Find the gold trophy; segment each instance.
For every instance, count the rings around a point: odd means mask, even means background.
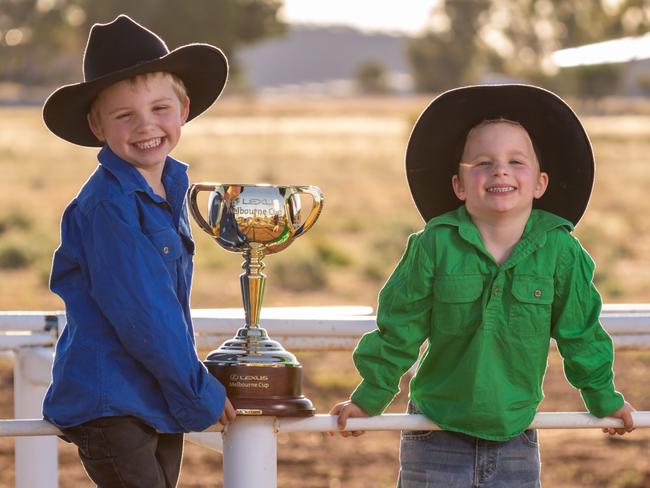
[[[190,212],[198,225],[226,250],[244,254],[240,279],[245,317],[245,325],[239,329],[235,337],[208,354],[204,363],[208,369],[226,388],[228,396],[240,415],[309,416],[315,413],[312,402],[301,394],[301,366],[294,355],[285,350],[279,343],[270,339],[265,329],[258,326],[265,281],[263,256],[281,251],[311,228],[320,215],[323,199],[321,191],[315,186],[275,186],[263,184],[247,185],[212,183],[199,183],[189,186],[188,195]],[[197,201],[198,193],[209,190],[207,221],[201,213]],[[309,195],[313,201],[311,210],[303,222],[301,195]]]

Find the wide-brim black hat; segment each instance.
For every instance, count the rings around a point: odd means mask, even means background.
[[[485,120],[503,118],[518,122],[527,130],[539,153],[541,168],[549,174],[549,185],[544,195],[534,202],[534,207],[552,212],[577,224],[586,209],[593,188],[595,165],[591,143],[579,119],[567,103],[550,91],[530,85],[510,84],[506,85],[483,85],[462,87],[445,92],[435,98],[419,117],[412,131],[406,153],[406,171],[411,193],[417,207],[425,221],[459,207],[462,203],[454,194],[451,182],[453,175],[457,173],[465,139],[470,129]]]
[[[43,109],[44,122],[53,133],[70,142],[84,146],[99,146],[103,144],[94,135],[88,126],[87,117],[92,103],[100,91],[117,82],[141,74],[160,71],[172,73],[183,81],[190,99],[189,121],[211,106],[221,93],[227,79],[228,67],[227,59],[220,49],[208,44],[191,44],[180,47],[170,52],[166,44],[155,34],[123,14],[110,23],[93,25],[90,31],[83,61],[84,82],[63,86],[52,93],[45,103]]]

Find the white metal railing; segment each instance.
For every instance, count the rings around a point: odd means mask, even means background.
[[[56,436],[59,429],[40,419],[42,399],[50,379],[54,342],[65,321],[65,314],[58,312],[0,312],[0,351],[14,351],[14,420],[0,420],[0,436],[16,436],[16,487],[54,488],[58,486],[57,476],[58,470]],[[285,432],[324,432],[337,430],[335,417],[326,415],[304,418],[240,417],[221,434],[217,425],[205,432],[188,434],[188,440],[223,452],[224,486],[231,488],[274,488],[277,483],[277,434]],[[323,307],[267,308],[263,312],[261,326],[268,328],[272,336],[290,350],[311,349],[350,349],[361,335],[375,328],[375,318],[370,307]],[[650,304],[604,305],[600,320],[619,348],[650,348]],[[198,345],[205,348],[218,346],[224,339],[231,338],[235,330],[243,321],[243,309],[194,309],[192,313]],[[349,419],[348,430],[438,430],[437,425],[420,415],[389,414],[371,418]],[[585,413],[537,413],[531,428],[553,429],[619,427],[622,421],[610,418],[599,419]],[[238,460],[245,459],[252,443],[253,438],[257,453],[255,467],[239,468]],[[640,428],[650,427],[650,412],[635,412],[634,417],[635,425]],[[32,463],[35,458],[39,459],[38,470]]]
[[[376,324],[371,307],[324,307],[266,308],[262,310],[261,326],[269,330],[274,339],[278,340],[288,349],[304,350],[313,349],[348,349],[353,346],[361,335],[374,329]],[[49,345],[53,343],[54,334],[65,324],[65,315],[61,312],[0,312],[0,350],[33,345]],[[641,348],[650,347],[650,304],[618,304],[602,306],[601,322],[619,348]],[[197,336],[197,345],[201,348],[212,348],[231,338],[235,330],[243,321],[243,309],[196,309],[191,312]]]
[[[350,431],[415,430],[441,430],[439,426],[423,415],[415,414],[384,414],[376,417],[348,419],[346,430]],[[622,421],[614,418],[598,418],[584,412],[542,412],[537,414],[529,427],[535,429],[584,429],[613,427],[617,428],[623,426]],[[273,418],[273,429],[275,433],[308,432],[333,432],[338,431],[336,416],[319,414],[311,417],[291,418]],[[7,436],[37,436],[60,435],[61,433],[57,427],[43,420],[29,419],[25,420],[15,419],[0,420],[0,437]],[[635,428],[650,428],[650,411],[632,412]],[[194,434],[210,434],[226,431],[220,424],[216,424],[203,431]]]

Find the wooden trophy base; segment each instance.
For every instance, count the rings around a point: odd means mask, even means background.
[[[303,396],[301,392],[302,367],[293,354],[283,349],[279,343],[268,338],[265,329],[257,328],[241,328],[236,337],[226,342],[218,349],[209,353],[204,363],[208,370],[224,385],[229,399],[240,415],[261,415],[283,417],[299,417],[314,416],[315,409],[311,401]]]

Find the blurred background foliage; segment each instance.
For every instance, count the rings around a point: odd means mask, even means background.
[[[120,14],[127,14],[142,23],[162,37],[170,49],[193,42],[204,42],[217,45],[230,57],[240,47],[270,36],[282,34],[286,26],[276,17],[282,2],[275,0],[164,0],[0,0],[0,81],[8,81],[26,84],[47,84],[64,81],[79,81],[80,75],[79,53],[83,50],[90,27],[94,24],[109,22]]]
[[[573,88],[573,92],[581,93],[586,86],[587,91],[600,93],[600,85],[612,86],[617,81],[614,68],[605,68],[599,71],[588,67],[578,67],[560,74],[550,60],[552,53],[563,48],[579,46],[604,40],[644,34],[650,30],[650,3],[646,0],[443,0],[432,10],[428,31],[409,43],[407,52],[417,90],[421,92],[436,92],[460,85],[474,83],[485,73],[499,73],[543,84],[559,90]],[[591,88],[592,81],[598,86]]]
[[[558,71],[550,61],[551,54],[558,49],[627,36],[639,35],[650,31],[650,3],[646,0],[440,0],[431,11],[427,29],[406,43],[405,53],[414,82],[415,92],[435,92],[459,85],[476,82],[491,73],[542,84],[557,91],[597,96],[615,86],[621,76],[616,67],[579,67]],[[79,60],[90,26],[97,22],[107,22],[123,12],[151,28],[165,39],[171,49],[190,42],[206,42],[218,45],[225,51],[234,66],[233,89],[239,73],[236,54],[242,48],[271,37],[284,35],[289,27],[281,20],[282,0],[140,0],[0,0],[0,81],[31,85],[52,85],[80,80]],[[357,80],[361,90],[370,93],[385,93],[385,75],[380,62],[368,62],[357,69]]]

